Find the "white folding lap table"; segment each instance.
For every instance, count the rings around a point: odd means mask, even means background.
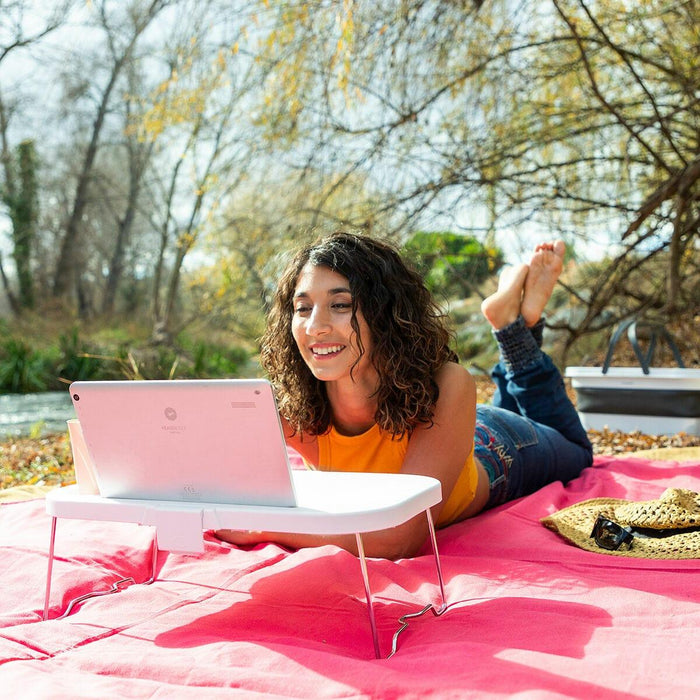
[[[292,471],[297,504],[293,507],[237,505],[228,504],[108,498],[99,496],[80,494],[77,486],[61,487],[46,495],[46,509],[52,520],[43,619],[48,618],[57,518],[65,518],[136,523],[156,527],[152,581],[156,579],[155,559],[158,549],[191,552],[203,552],[203,530],[215,529],[254,530],[325,535],[355,534],[366,595],[367,605],[376,658],[381,658],[367,567],[362,540],[362,533],[395,527],[424,512],[428,522],[441,598],[441,610],[446,607],[444,586],[434,525],[430,509],[441,500],[441,483],[434,478],[418,475],[305,471]]]

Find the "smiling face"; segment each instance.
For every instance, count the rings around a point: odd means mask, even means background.
[[[350,379],[357,384],[370,375],[375,376],[368,354],[371,342],[370,331],[360,309],[356,311],[355,316],[361,340],[352,325],[353,311],[353,299],[347,278],[327,267],[307,264],[302,270],[297,280],[293,303],[292,334],[303,359],[316,378],[323,381],[335,381]]]

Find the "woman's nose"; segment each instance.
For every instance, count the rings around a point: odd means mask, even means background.
[[[316,307],[312,311],[308,318],[307,327],[307,333],[310,335],[319,335],[328,332],[330,328],[330,319],[328,313],[323,309]]]

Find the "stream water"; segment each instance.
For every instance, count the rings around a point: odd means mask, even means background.
[[[66,420],[76,417],[68,391],[59,391],[28,394],[6,394],[0,395],[0,440],[10,437],[28,436],[33,429],[37,429],[42,434],[67,431]]]

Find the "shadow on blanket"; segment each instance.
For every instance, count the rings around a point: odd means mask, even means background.
[[[345,605],[338,598],[333,606],[323,601],[312,602],[313,610],[304,610],[304,606],[285,605],[280,599],[279,590],[293,590],[298,587],[298,576],[277,575],[264,585],[256,584],[251,588],[251,598],[214,613],[200,617],[183,626],[170,629],[154,638],[155,645],[172,648],[189,648],[209,643],[214,639],[232,637],[262,644],[268,643],[270,634],[279,639],[294,638],[296,648],[317,646],[319,635],[331,630],[336,638],[323,639],[323,643],[339,654],[360,651],[363,645],[370,651],[371,638],[367,629],[360,624],[365,601],[360,600],[361,605]],[[423,642],[430,641],[430,625],[449,625],[451,643],[468,643],[476,636],[485,647],[497,653],[506,649],[520,649],[583,659],[585,647],[598,627],[611,627],[612,618],[605,609],[581,603],[510,597],[488,600],[471,600],[454,606],[444,620],[428,623],[428,616],[420,633],[428,636]],[[414,611],[401,601],[387,601],[378,605],[378,615],[388,623],[394,623],[402,613]],[[319,576],[318,567],[302,565],[298,575]],[[264,633],[256,634],[254,622],[267,619]],[[327,622],[316,623],[317,617],[329,616],[336,623],[331,626]],[[310,616],[300,625],[300,614]],[[415,621],[416,631],[422,622]]]

